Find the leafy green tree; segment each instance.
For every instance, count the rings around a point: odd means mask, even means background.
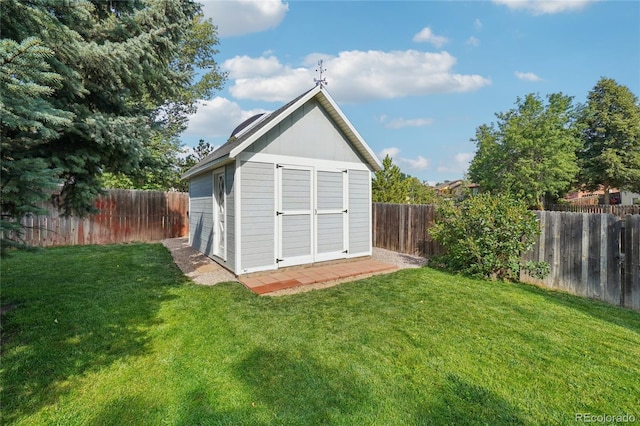
[[[477,146],[476,154],[470,165],[469,176],[472,181],[479,184],[485,190],[495,194],[504,193],[523,200],[531,207],[542,208],[545,196],[560,196],[568,191],[578,171],[575,151],[579,144],[578,134],[575,126],[576,110],[572,105],[572,98],[558,93],[547,95],[547,105],[538,95],[530,94],[523,99],[517,98],[516,107],[504,113],[497,113],[498,124],[482,125],[477,128],[475,141]]]
[[[407,193],[407,199],[410,204],[438,204],[440,200],[436,193],[435,189],[428,186],[417,178],[412,176],[406,177]]]
[[[525,263],[521,261],[522,254],[531,249],[540,230],[534,213],[530,212],[525,202],[505,195],[494,196],[486,193],[464,199],[458,206],[448,202],[439,207],[436,223],[428,232],[446,248],[446,254],[434,260],[436,264],[440,263],[451,270],[474,276],[504,280],[518,280],[520,271],[525,270],[532,275],[542,278],[548,273],[548,264],[529,262]]]
[[[225,75],[220,72],[214,59],[217,40],[215,27],[203,18],[200,4],[193,1],[157,0],[107,2],[96,0],[22,2],[14,0],[2,0],[2,13],[0,17],[0,33],[3,42],[21,45],[27,40],[35,40],[53,53],[39,56],[50,68],[50,77],[56,76],[56,83],[48,86],[52,91],[43,91],[27,99],[20,91],[11,92],[16,104],[23,101],[22,109],[43,113],[50,106],[51,111],[62,111],[66,122],[47,135],[24,128],[3,125],[3,165],[21,158],[30,161],[38,159],[40,167],[61,181],[60,193],[56,199],[64,210],[82,215],[94,211],[93,200],[101,192],[102,174],[106,172],[128,176],[134,181],[144,175],[145,165],[163,175],[161,164],[174,162],[160,154],[179,146],[178,135],[184,128],[188,115],[195,110],[197,99],[210,97],[223,83]],[[10,65],[6,60],[2,65],[4,74],[11,75]],[[2,93],[8,85],[3,78]],[[18,163],[12,163],[11,167],[19,167]]]
[[[603,187],[605,191],[605,204],[609,204],[609,189],[614,188],[640,192],[640,107],[637,97],[625,86],[619,85],[615,80],[603,77],[589,93],[587,104],[580,119],[582,145],[578,150],[578,155],[580,167],[579,182],[591,191]]]
[[[390,203],[407,203],[408,193],[408,181],[403,175],[399,167],[393,163],[391,158],[388,154],[383,161],[383,170],[376,171],[372,183],[372,198],[373,202]]]

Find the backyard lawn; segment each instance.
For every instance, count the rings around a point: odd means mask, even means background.
[[[181,275],[167,250],[159,244],[134,244],[130,245],[56,248],[33,253],[18,253],[1,262],[2,342],[0,406],[3,424],[150,424],[190,425],[205,424],[340,424],[351,425],[460,424],[575,424],[576,413],[634,416],[640,422],[640,313],[533,287],[463,278],[427,268],[402,271],[317,291],[282,297],[259,297],[237,284],[223,284],[211,287],[197,286]]]

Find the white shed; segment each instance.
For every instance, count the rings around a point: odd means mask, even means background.
[[[296,265],[371,255],[371,173],[382,168],[379,160],[323,87],[318,85],[272,113],[260,114],[250,118],[236,128],[227,142],[184,174],[183,178],[189,180],[189,243],[195,248],[238,275]]]

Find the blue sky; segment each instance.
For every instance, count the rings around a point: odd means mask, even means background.
[[[475,152],[475,144],[471,141],[478,126],[495,121],[495,114],[512,108],[517,98],[533,92],[542,96],[558,92],[573,96],[575,102],[584,102],[588,93],[603,75],[613,79],[640,95],[640,1],[409,1],[405,2],[367,1],[203,1],[203,11],[219,29],[220,44],[216,60],[229,76],[224,88],[216,97],[203,103],[182,138],[186,145],[194,146],[200,138],[216,146],[223,144],[235,126],[255,113],[274,110],[313,86],[319,58],[324,61],[328,91],[372,149],[381,157],[389,153],[405,173],[432,183],[462,178]]]

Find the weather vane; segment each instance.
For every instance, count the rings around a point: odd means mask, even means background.
[[[318,67],[315,72],[319,72],[320,79],[314,78],[314,81],[317,87],[319,85],[321,88],[328,84],[327,80],[326,82],[326,78],[327,77],[323,78],[323,73],[327,71],[326,70],[323,66],[323,60],[319,60],[318,63]]]

